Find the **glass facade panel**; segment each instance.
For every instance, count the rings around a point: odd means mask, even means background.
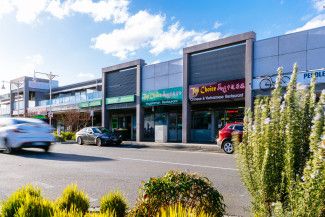
[[[192,129],[211,129],[211,112],[205,111],[199,111],[197,112],[193,112],[192,119]]]
[[[144,117],[144,139],[149,141],[153,141],[154,139],[154,133],[155,135],[154,128],[155,130],[154,114],[152,113],[148,114],[145,114]]]

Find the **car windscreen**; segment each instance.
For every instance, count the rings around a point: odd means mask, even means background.
[[[235,125],[234,129],[239,131],[243,131],[243,125]]]
[[[102,131],[100,129],[96,128],[92,128],[94,134],[95,133],[102,133]]]

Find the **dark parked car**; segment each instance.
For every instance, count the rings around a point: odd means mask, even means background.
[[[228,154],[232,154],[234,150],[232,139],[233,134],[235,133],[239,135],[239,139],[241,140],[243,132],[243,123],[239,122],[232,122],[234,123],[230,123],[226,124],[224,128],[219,131],[219,135],[217,139],[217,144]]]
[[[122,142],[121,136],[102,127],[86,127],[88,128],[84,128],[76,133],[76,141],[79,145],[86,144],[96,144],[97,146],[108,145],[120,145]]]

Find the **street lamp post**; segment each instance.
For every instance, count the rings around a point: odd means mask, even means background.
[[[20,98],[19,100],[20,96],[19,92],[21,85],[22,87],[24,83],[22,82],[24,81],[16,81],[18,82],[10,81],[4,81],[3,79],[2,84],[2,88],[0,89],[5,89],[4,83],[9,83],[10,85],[10,95],[11,93],[11,86],[12,84],[16,85],[17,89],[17,107],[18,112],[17,114],[19,118],[20,115],[20,111],[19,102]]]
[[[36,80],[36,74],[39,74],[47,76],[47,77],[49,81],[49,85],[50,97],[49,114],[48,113],[49,119],[49,123],[51,127],[52,125],[52,115],[53,117],[52,110],[52,80],[56,77],[57,77],[59,76],[52,73],[53,72],[48,73],[38,72],[34,71],[34,83]]]

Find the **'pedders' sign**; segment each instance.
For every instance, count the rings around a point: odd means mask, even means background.
[[[245,79],[240,79],[236,80],[232,80],[228,81],[217,82],[202,84],[190,85],[189,88],[189,97],[190,101],[194,102],[199,101],[222,101],[227,100],[244,98],[245,90]]]

